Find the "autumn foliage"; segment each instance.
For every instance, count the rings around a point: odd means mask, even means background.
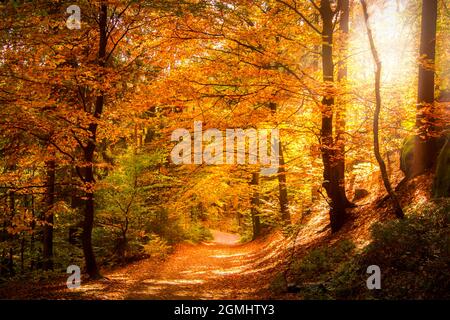
[[[290,237],[314,215],[326,216],[328,230],[334,234],[342,232],[365,202],[387,201],[390,217],[402,218],[404,202],[397,200],[396,193],[407,177],[435,173],[439,197],[449,197],[445,178],[449,176],[448,160],[449,66],[449,9],[446,1],[256,0],[236,0],[76,1],[81,17],[79,28],[67,28],[69,1],[3,1],[0,10],[0,282],[21,275],[34,276],[44,270],[61,271],[71,264],[79,265],[93,279],[102,277],[101,268],[145,258],[168,256],[173,244],[187,240],[196,243],[211,239],[210,228],[239,234],[244,243],[281,228]],[[204,129],[279,129],[279,161],[275,174],[260,175],[260,164],[174,164],[169,155],[176,142],[171,140],[172,132],[181,127],[193,132],[194,121],[201,121]]]

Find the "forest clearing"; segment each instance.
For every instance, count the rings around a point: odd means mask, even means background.
[[[427,300],[450,299],[450,3],[446,0],[108,0],[84,1],[9,0],[0,2],[0,299],[123,300]]]

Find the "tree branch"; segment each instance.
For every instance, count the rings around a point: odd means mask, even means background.
[[[308,20],[304,14],[299,11],[296,7],[282,0],[278,0],[276,1],[284,5],[293,11],[303,19],[313,30],[319,34],[321,34],[321,31]],[[315,6],[318,8],[316,5]]]

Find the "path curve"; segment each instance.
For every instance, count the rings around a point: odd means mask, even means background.
[[[213,230],[214,241],[195,245],[184,243],[176,247],[174,252],[166,260],[157,262],[152,259],[146,259],[110,273],[106,274],[108,280],[94,281],[82,284],[81,288],[71,291],[77,298],[94,299],[261,299],[268,298],[268,288],[278,265],[283,241],[280,235],[273,235],[266,239],[243,244],[239,243],[239,236]]]

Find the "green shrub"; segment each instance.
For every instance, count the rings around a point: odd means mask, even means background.
[[[213,237],[209,229],[206,228],[200,224],[192,224],[188,230],[185,233],[186,240],[188,240],[197,243],[204,241],[207,241],[213,239]]]
[[[253,231],[249,229],[244,229],[246,230],[242,231],[240,239],[240,243],[246,243],[253,240]]]
[[[180,222],[179,218],[170,216],[168,210],[163,207],[149,214],[148,222],[146,225],[146,233],[153,233],[157,234],[166,240],[171,245],[182,241],[186,239],[185,231],[183,229]]]
[[[152,236],[151,234],[150,240],[143,246],[144,248],[145,253],[154,258],[164,259],[170,252],[171,250],[171,246],[163,239],[154,233]]]
[[[450,201],[446,200],[437,202],[431,202],[419,207],[411,208],[407,218],[388,222],[383,224],[376,224],[372,230],[373,242],[367,246],[358,259],[361,273],[365,272],[368,265],[377,265],[381,268],[382,278],[382,289],[371,291],[374,298],[387,299],[437,299],[450,298]]]
[[[292,273],[295,277],[296,281],[304,283],[312,283],[325,281],[329,278],[340,264],[348,260],[351,255],[353,254],[355,246],[351,241],[343,240],[332,246],[325,246],[311,250],[303,259],[296,261],[292,264]]]
[[[295,283],[299,290],[300,297],[307,299],[450,299],[450,200],[439,200],[439,202],[430,202],[424,205],[409,208],[406,219],[396,220],[375,224],[372,229],[372,242],[359,253],[355,252],[353,244],[347,241],[341,242],[334,246],[314,249],[302,259],[293,262],[292,267]],[[366,285],[366,281],[369,276],[366,269],[371,265],[378,265],[381,270],[381,290],[369,290]]]
[[[450,197],[450,136],[448,136],[444,145],[441,150],[437,159],[437,163],[435,175],[433,185],[433,197]]]
[[[269,286],[270,291],[274,293],[275,294],[280,294],[286,291],[287,287],[287,284],[284,273],[280,272],[281,273],[278,273],[270,284],[270,288]]]
[[[413,167],[412,169],[413,162],[413,158],[414,146],[416,138],[415,134],[414,136],[409,136],[404,140],[401,148],[400,161],[400,168],[407,178],[411,177],[413,172]]]
[[[303,227],[304,229],[304,225],[299,223],[294,223],[296,224],[288,224],[284,226],[283,225],[282,232],[285,237],[297,236],[301,230]]]

